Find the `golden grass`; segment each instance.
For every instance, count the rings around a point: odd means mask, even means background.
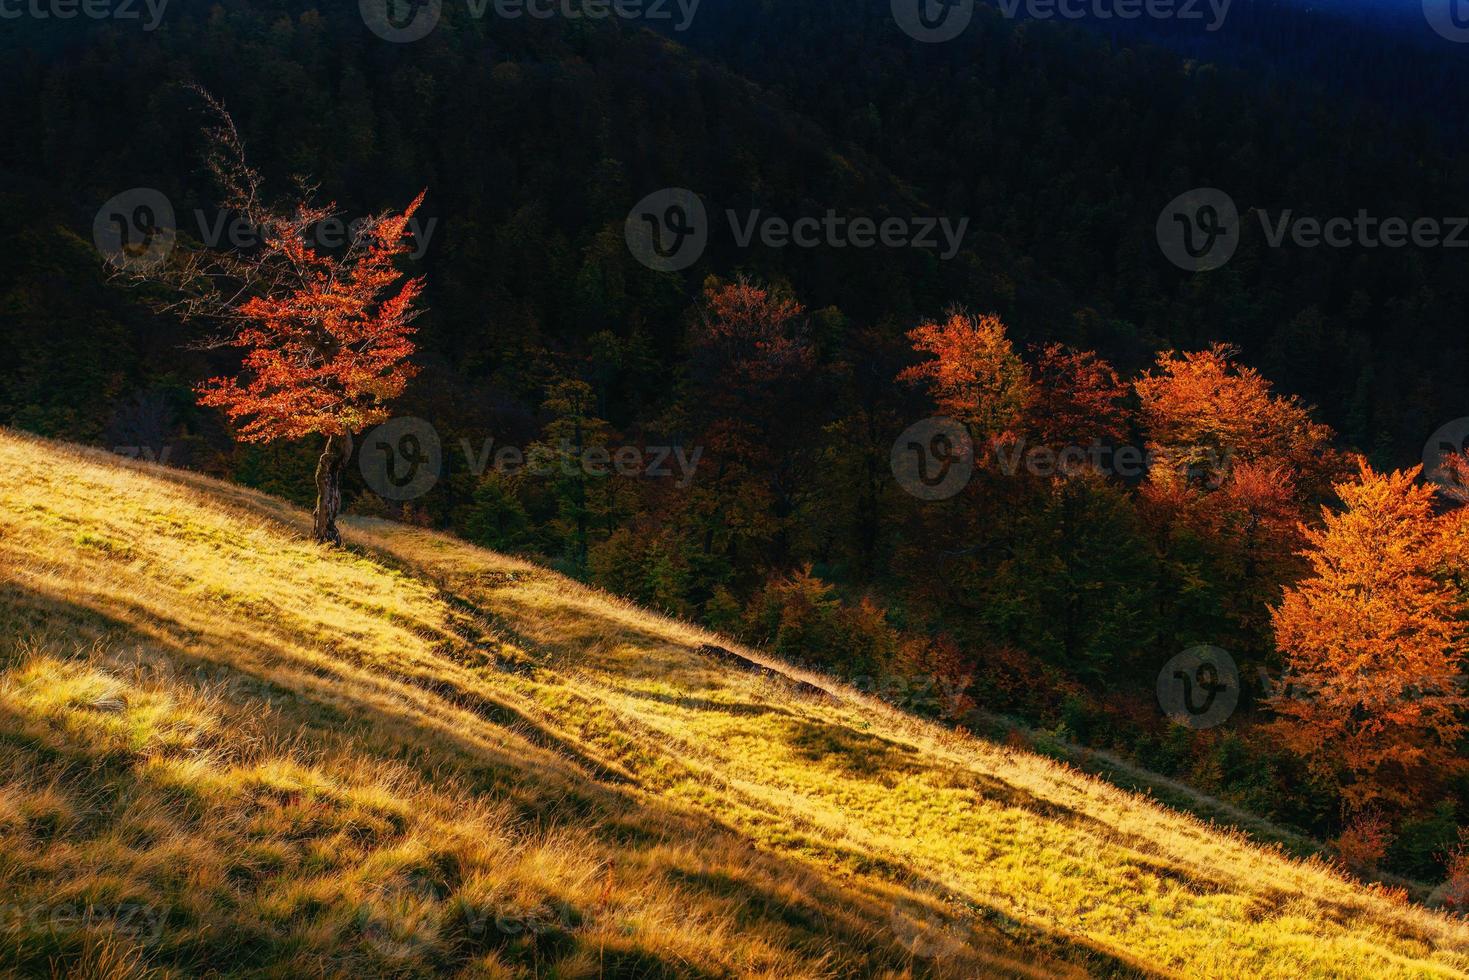
[[[0,970],[103,976],[185,975],[740,976],[1053,976],[1081,972],[1203,976],[1453,976],[1469,974],[1469,932],[1462,923],[1364,887],[1316,861],[1298,861],[1049,760],[919,722],[822,680],[832,697],[700,655],[701,643],[733,644],[517,561],[421,530],[373,520],[346,521],[349,550],[324,552],[306,541],[307,516],[281,502],[228,485],[0,431],[0,895]]]

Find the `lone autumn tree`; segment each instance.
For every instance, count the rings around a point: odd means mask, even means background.
[[[1343,797],[1354,810],[1374,805],[1405,806],[1464,767],[1457,747],[1465,732],[1463,713],[1469,702],[1460,688],[1460,663],[1465,635],[1461,596],[1448,579],[1450,539],[1432,512],[1433,489],[1417,484],[1418,469],[1380,475],[1363,462],[1357,479],[1336,485],[1346,510],[1323,512],[1324,528],[1305,532],[1312,575],[1288,590],[1273,616],[1276,642],[1286,661],[1288,686],[1271,700],[1279,735],[1320,772],[1343,783]]]
[[[353,451],[354,435],[389,418],[388,407],[418,370],[410,361],[423,277],[408,278],[394,266],[408,250],[407,225],[425,196],[422,192],[400,213],[384,213],[352,222],[344,245],[333,252],[311,241],[326,221],[339,220],[334,206],[313,204],[316,187],[299,178],[289,203],[266,203],[261,175],[247,164],[244,144],[228,111],[207,93],[197,88],[215,122],[206,128],[208,168],[224,192],[220,207],[240,217],[259,241],[242,249],[184,248],[162,269],[132,275],[168,285],[173,290],[161,306],[188,319],[204,319],[224,328],[196,344],[203,349],[233,348],[244,354],[237,375],[209,379],[195,387],[201,404],[221,409],[237,427],[237,437],[247,443],[324,436],[324,446],[316,468],[315,541],[340,545],[336,519],[340,510],[342,476]]]

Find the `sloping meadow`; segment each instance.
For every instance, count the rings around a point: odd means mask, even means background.
[[[1045,976],[1088,974],[1453,976],[1469,973],[1469,929],[1314,863],[1296,861],[1049,761],[910,719],[857,694],[527,564],[400,524],[349,519],[347,549],[326,552],[309,543],[307,514],[238,487],[0,431],[0,972],[102,976],[232,975],[693,976]]]

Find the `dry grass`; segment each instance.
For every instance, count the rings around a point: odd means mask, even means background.
[[[815,696],[784,677],[741,670],[698,654],[699,644],[725,642],[522,563],[431,533],[377,521],[349,521],[350,550],[325,553],[306,542],[304,514],[246,490],[3,432],[0,436],[0,892],[0,970],[110,977],[164,975],[760,976],[1141,974],[1207,976],[1425,976],[1469,974],[1469,928],[1046,760],[914,721],[847,691]]]

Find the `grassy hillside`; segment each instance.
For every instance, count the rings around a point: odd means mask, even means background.
[[[349,550],[324,552],[307,542],[305,513],[238,488],[0,431],[0,895],[0,970],[23,975],[190,976],[214,969],[236,975],[689,976],[1050,976],[1091,973],[1210,976],[1469,976],[1469,928],[1310,863],[1290,859],[1042,758],[919,723],[848,693],[699,652],[718,637],[644,612],[531,565],[398,524],[349,520]]]

